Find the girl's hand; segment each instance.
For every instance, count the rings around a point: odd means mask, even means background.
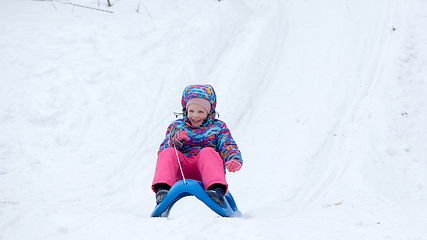
[[[189,141],[188,134],[188,133],[182,130],[178,132],[174,135],[173,140],[177,141],[178,142],[185,141]]]
[[[172,138],[172,142],[179,143],[177,142],[182,143],[185,141],[189,141],[188,133],[182,130],[177,132],[176,133]]]
[[[173,145],[178,147],[182,147],[184,145],[184,141],[189,141],[188,133],[182,130],[175,126],[172,126],[172,127],[169,132],[169,143]]]
[[[236,159],[233,158],[233,159],[227,162],[225,162],[226,167],[229,172],[235,172],[240,170],[242,166],[240,162]]]

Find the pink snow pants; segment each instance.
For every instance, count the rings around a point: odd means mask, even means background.
[[[223,165],[223,161],[219,154],[212,148],[208,147],[202,149],[197,156],[187,157],[177,150],[177,151],[184,175],[185,179],[194,179],[203,182],[206,191],[212,184],[221,184],[227,186]],[[183,179],[176,156],[175,149],[170,147],[163,150],[158,156],[155,173],[152,185],[153,192],[155,191],[153,185],[160,183],[164,183],[170,186],[172,186],[178,181]]]

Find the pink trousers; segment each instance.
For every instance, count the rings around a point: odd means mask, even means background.
[[[219,154],[212,148],[208,147],[201,150],[197,156],[187,157],[177,150],[177,151],[184,175],[185,179],[194,179],[203,182],[206,191],[212,184],[221,184],[227,186],[223,165],[223,161]],[[176,153],[174,148],[167,148],[160,153],[157,159],[156,169],[152,185],[153,192],[155,190],[153,186],[156,184],[163,183],[172,186],[178,181],[183,179],[182,176],[177,159]]]

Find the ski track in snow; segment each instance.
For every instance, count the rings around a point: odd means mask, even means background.
[[[239,1],[185,0],[112,1],[110,9],[105,2],[76,0],[72,3],[113,11],[113,14],[62,4],[58,1],[0,1],[0,240],[21,239],[233,239],[426,239],[427,210],[425,203],[427,196],[426,83],[427,67],[427,3],[423,1],[335,1],[328,3],[312,1]],[[220,218],[195,198],[184,198],[174,206],[169,219],[154,219],[149,217],[154,207],[154,195],[150,189],[158,146],[169,123],[174,120],[173,111],[181,111],[180,100],[183,87],[196,83],[210,83],[216,88],[220,118],[227,123],[243,154],[244,166],[240,172],[226,176],[243,218],[235,219]]]

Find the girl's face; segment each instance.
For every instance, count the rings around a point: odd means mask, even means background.
[[[200,126],[203,124],[204,120],[206,120],[208,115],[207,111],[201,106],[197,104],[191,104],[190,106],[189,104],[187,111],[187,115],[190,121],[190,123],[194,126]]]

